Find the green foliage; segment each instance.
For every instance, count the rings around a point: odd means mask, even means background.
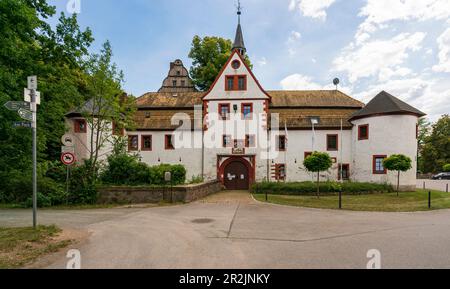
[[[383,165],[387,170],[396,171],[400,171],[405,172],[411,169],[412,167],[412,160],[408,157],[404,155],[400,154],[395,154],[383,160]]]
[[[192,44],[189,56],[192,60],[193,64],[190,70],[190,74],[195,85],[199,90],[204,91],[208,90],[216,78],[230,56],[232,52],[232,42],[231,40],[218,37],[207,37],[202,38],[196,35],[192,40]],[[251,69],[252,67],[249,58],[245,55],[245,60]]]
[[[303,164],[308,171],[313,172],[318,172],[325,171],[331,168],[332,164],[332,160],[328,153],[324,153],[318,152],[314,152],[314,153],[305,159]]]
[[[420,152],[421,165],[421,169],[423,173],[436,173],[440,171],[444,165],[450,163],[450,115],[443,115],[432,127],[432,131],[430,135],[425,138],[423,146]]]
[[[251,189],[253,193],[263,194],[264,193],[280,195],[312,195],[316,193],[317,188],[317,184],[310,182],[291,182],[285,183],[271,182],[255,183]],[[328,194],[337,194],[341,189],[344,194],[357,194],[387,192],[392,192],[393,190],[392,186],[388,184],[367,183],[351,182],[338,183],[334,182],[323,182],[319,184],[320,188],[320,192]]]
[[[101,179],[104,184],[119,185],[166,185],[164,178],[166,172],[171,172],[172,176],[172,184],[176,185],[185,183],[186,177],[186,169],[181,165],[172,165],[162,164],[158,166],[149,166],[146,164],[139,161],[137,156],[124,153],[121,153],[116,155],[114,154],[108,157],[108,163],[101,175]]]
[[[191,181],[190,179],[189,184],[199,184],[204,182],[204,178],[200,175],[196,176],[192,176]]]
[[[443,166],[443,171],[446,172],[450,172],[450,164],[447,164]]]
[[[48,160],[58,160],[60,155],[60,138],[66,131],[64,116],[71,107],[77,106],[87,99],[85,65],[88,54],[88,49],[93,40],[91,31],[88,29],[81,31],[75,14],[69,17],[62,14],[54,30],[46,21],[55,14],[56,8],[41,0],[1,0],[0,5],[0,64],[0,153],[0,202],[12,202],[25,204],[31,196],[31,132],[28,128],[12,128],[12,122],[20,120],[18,114],[5,109],[2,104],[10,100],[17,101],[23,100],[23,88],[26,87],[27,75],[38,75],[38,89],[41,93],[42,102],[38,109],[38,161],[39,165],[38,180],[38,201],[40,205],[57,204],[65,201],[64,178],[55,175],[53,171],[46,175]]]
[[[97,202],[98,193],[96,188],[97,184],[97,179],[91,175],[93,169],[96,177],[99,173],[99,166],[93,167],[92,163],[88,160],[86,160],[83,165],[74,167],[71,170],[71,179],[68,200],[68,204],[93,204]]]

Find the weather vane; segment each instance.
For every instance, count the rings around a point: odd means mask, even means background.
[[[237,3],[237,13],[239,22],[240,24],[240,16],[242,13],[242,7],[240,1],[241,0],[238,0]]]

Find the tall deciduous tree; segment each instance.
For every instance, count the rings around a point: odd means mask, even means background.
[[[112,61],[112,49],[110,43],[106,41],[99,55],[93,55],[87,66],[89,75],[87,85],[88,92],[91,97],[84,107],[83,113],[90,130],[90,154],[88,164],[90,172],[95,181],[100,151],[104,148],[107,143],[113,144],[114,140],[113,137],[112,124],[114,123],[121,128],[129,126],[132,120],[131,116],[133,113],[133,102],[127,97],[125,97],[121,87],[123,80],[123,73],[117,69],[116,65]]]
[[[435,173],[441,171],[444,164],[450,163],[450,115],[443,115],[432,127],[432,131],[429,136],[425,138],[424,144],[421,153],[422,164],[424,172],[428,173],[431,172]]]
[[[405,172],[411,169],[412,167],[412,160],[408,157],[404,155],[400,154],[395,154],[383,160],[383,165],[387,170],[396,171],[397,171],[398,175],[397,176],[397,196],[399,195],[400,175],[401,172]]]
[[[218,75],[221,69],[225,64],[232,52],[232,42],[231,40],[218,37],[207,37],[202,38],[198,36],[195,36],[192,41],[192,45],[189,56],[192,60],[192,66],[190,69],[190,74],[194,84],[199,90],[203,91],[208,90]],[[248,56],[245,56],[245,60],[251,69],[252,66]]]
[[[332,164],[332,160],[329,154],[325,153],[318,152],[314,152],[314,153],[305,159],[303,164],[308,171],[317,173],[317,196],[319,199],[320,189],[320,172],[325,171],[331,168]]]

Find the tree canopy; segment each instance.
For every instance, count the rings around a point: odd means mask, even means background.
[[[9,201],[22,201],[31,195],[31,133],[29,129],[12,127],[13,122],[21,120],[17,113],[9,111],[2,105],[8,101],[23,101],[23,90],[27,85],[27,76],[38,75],[38,89],[41,93],[41,104],[38,108],[38,184],[39,198],[45,193],[52,191],[61,193],[65,190],[53,182],[66,179],[58,175],[61,149],[60,137],[66,132],[65,121],[65,114],[71,109],[79,106],[90,98],[92,73],[88,70],[91,57],[89,49],[94,40],[91,29],[81,29],[76,14],[68,16],[62,13],[54,29],[48,23],[49,18],[55,17],[56,9],[43,0],[0,0],[0,155],[0,202]]]
[[[450,163],[450,115],[443,115],[436,123],[432,125],[432,130],[430,134],[424,138],[424,142],[422,148],[420,152],[421,158],[421,166],[424,173],[428,173],[431,172],[435,173],[441,171],[444,165]]]
[[[190,69],[190,75],[195,86],[202,91],[208,90],[216,78],[230,56],[232,52],[232,42],[231,40],[218,37],[211,37],[207,36],[203,38],[198,36],[194,36],[189,56],[192,60],[192,65]],[[248,56],[245,56],[245,60],[251,69],[252,66]]]
[[[317,174],[317,197],[319,197],[319,192],[320,184],[319,186],[320,178],[320,172],[325,171],[331,168],[332,164],[332,160],[329,154],[327,153],[318,152],[314,152],[314,153],[306,158],[303,163],[306,169],[311,172],[316,172]]]

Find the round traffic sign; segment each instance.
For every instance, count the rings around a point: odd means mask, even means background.
[[[67,165],[71,165],[75,163],[75,155],[71,153],[67,152],[68,153],[63,153],[61,156],[61,160],[63,164]]]
[[[61,141],[64,146],[74,146],[74,136],[71,134],[66,134],[62,136]]]

